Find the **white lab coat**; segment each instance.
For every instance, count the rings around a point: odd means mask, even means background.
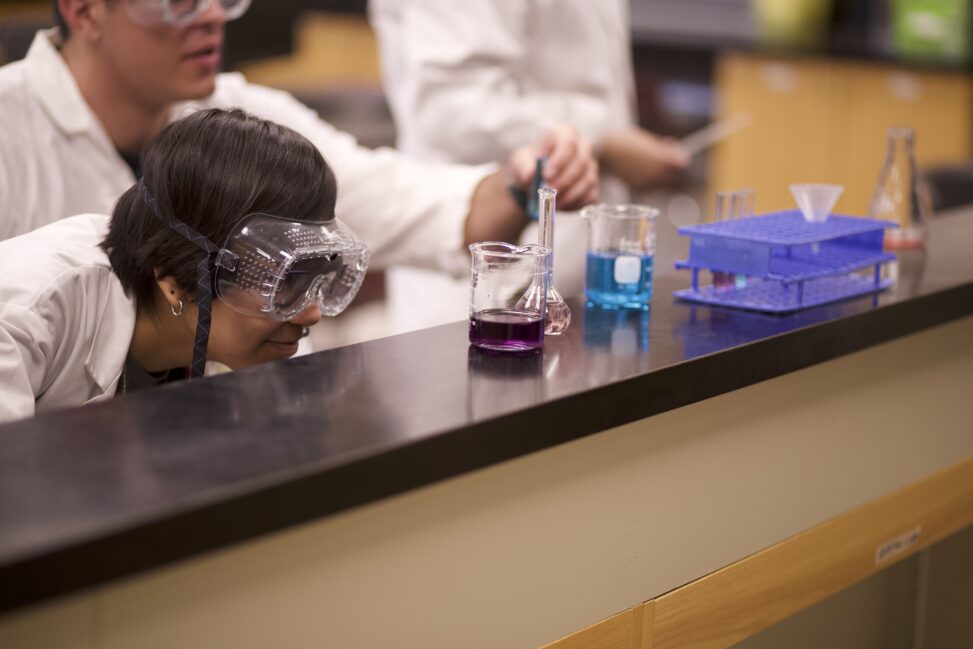
[[[545,125],[569,121],[596,144],[605,132],[634,124],[634,87],[630,49],[629,0],[492,0],[488,2],[457,2],[453,0],[369,0],[370,20],[379,38],[383,81],[395,120],[399,149],[425,159],[473,164],[505,159],[513,149],[537,139]]]
[[[421,163],[390,149],[369,150],[358,146],[352,137],[336,130],[287,93],[247,83],[240,74],[220,74],[214,94],[202,101],[180,104],[173,110],[173,119],[206,107],[239,108],[293,128],[316,145],[334,169],[339,188],[336,212],[372,249],[372,268],[392,263],[409,263],[466,273],[468,258],[460,252],[464,223],[474,188],[492,168]],[[111,143],[103,127],[84,100],[75,81],[54,43],[56,30],[38,32],[25,59],[0,67],[0,241],[74,214],[85,212],[110,213],[116,199],[136,180]]]
[[[134,331],[136,306],[112,271],[107,256],[98,246],[107,232],[108,216],[87,214],[64,219],[26,234],[0,243],[0,372],[0,422],[31,416],[35,413],[107,399],[115,394]]]
[[[635,125],[634,85],[630,49],[629,0],[493,0],[485,2],[457,2],[453,0],[369,0],[370,21],[379,38],[383,83],[396,124],[398,149],[427,160],[473,164],[506,159],[515,148],[536,141],[550,124],[569,121],[597,145],[606,132]],[[395,327],[404,330],[465,317],[469,289],[463,283],[434,272],[395,268],[388,276],[390,308]],[[574,215],[562,215],[555,228],[555,285],[568,297],[583,291],[586,244],[585,225]],[[607,202],[626,202],[629,194],[619,180],[602,176],[601,199]],[[528,228],[522,240],[537,241],[537,228]]]

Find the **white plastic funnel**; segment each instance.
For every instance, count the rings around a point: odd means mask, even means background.
[[[811,222],[822,222],[826,221],[832,209],[843,191],[843,186],[832,184],[792,184],[789,188],[806,221]]]

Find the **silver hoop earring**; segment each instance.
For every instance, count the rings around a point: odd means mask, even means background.
[[[170,309],[173,316],[178,317],[183,315],[184,309],[184,305],[182,300],[178,300],[178,312],[175,306],[171,306]]]

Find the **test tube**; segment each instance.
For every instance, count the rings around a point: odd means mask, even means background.
[[[716,192],[715,215],[715,221],[719,223],[731,219],[736,203],[732,193],[728,192]],[[721,292],[732,288],[734,284],[734,279],[732,274],[721,271],[713,270],[712,277],[714,289]]]
[[[734,218],[749,218],[755,215],[755,192],[749,188],[745,188],[733,193],[737,196],[737,208]],[[741,290],[746,288],[747,282],[746,274],[733,274],[733,285],[736,290]]]
[[[755,193],[753,189],[748,188],[740,190],[744,200],[744,206],[743,217],[748,218],[755,215]]]
[[[717,222],[721,222],[724,220],[725,216],[724,210],[726,194],[725,192],[717,192],[716,195],[715,209],[714,220]]]
[[[545,335],[559,335],[567,329],[571,321],[571,313],[570,309],[555,287],[553,281],[553,254],[552,256],[552,267],[546,299]],[[540,244],[554,250],[554,225],[556,190],[552,188],[544,188],[537,189],[539,217]]]
[[[729,207],[727,220],[737,220],[743,215],[743,211],[745,208],[744,201],[744,197],[741,191],[734,191],[729,193]]]

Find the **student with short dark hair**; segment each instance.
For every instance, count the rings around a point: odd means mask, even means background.
[[[67,218],[0,244],[0,421],[29,416],[35,412],[83,404],[173,378],[173,373],[200,376],[207,357],[235,369],[292,356],[303,333],[324,315],[337,315],[356,294],[368,262],[368,248],[334,216],[337,191],[334,174],[317,149],[293,130],[242,112],[213,110],[197,112],[166,127],[143,157],[143,178],[123,194],[111,216],[88,214]]]

